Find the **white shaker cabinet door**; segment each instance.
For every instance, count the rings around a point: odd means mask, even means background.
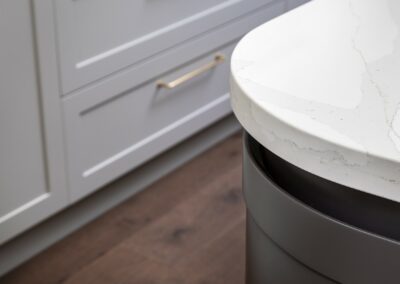
[[[41,84],[40,71],[38,64],[34,35],[33,2],[29,0],[1,0],[0,5],[0,166],[0,245],[25,230],[54,213],[67,203],[67,198],[63,179],[54,174],[62,168],[55,160],[61,161],[58,150],[53,143],[57,141],[57,132],[52,132],[46,126],[45,120],[49,118],[46,110],[51,102],[43,95],[47,86]],[[60,122],[55,114],[56,106],[52,111],[52,123],[54,127]],[[58,94],[53,94],[55,98]]]
[[[173,48],[182,43],[186,42],[259,9],[273,2],[272,0],[203,0],[199,1],[175,0],[54,0],[54,4],[56,15],[58,42],[63,94],[67,94],[83,86],[105,77],[130,66],[147,62],[153,56]]]

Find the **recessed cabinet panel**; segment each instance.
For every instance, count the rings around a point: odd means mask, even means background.
[[[0,56],[0,207],[0,244],[49,216],[67,203],[65,188],[61,185],[53,190],[52,183],[48,169],[48,161],[45,152],[42,100],[38,80],[32,21],[32,2],[28,0],[5,0],[0,2],[0,33],[1,37]]]
[[[0,75],[0,165],[0,221],[7,219],[7,214],[12,214],[14,210],[36,199],[46,198],[47,192],[45,166],[40,113],[39,105],[38,88],[36,81],[32,50],[32,39],[29,33],[27,38],[23,38],[29,31],[29,19],[25,12],[17,14],[25,14],[26,18],[21,17],[19,25],[26,24],[23,28],[24,33],[8,33],[8,40],[2,41],[0,56],[0,62],[8,62],[7,69],[1,66]],[[2,8],[0,3],[0,35],[4,35],[9,24],[7,15],[1,15],[7,10]],[[14,44],[19,41],[18,47]],[[15,1],[19,3],[28,1]],[[22,85],[19,80],[23,81]]]
[[[108,93],[110,87],[96,90],[89,90],[90,93],[75,97],[67,98],[64,103],[66,116],[68,143],[70,183],[74,199],[78,199],[135,167],[216,120],[228,114],[230,110],[228,91],[229,73],[229,58],[234,46],[234,43],[205,55],[195,61],[180,66],[157,78],[152,79],[148,83],[117,93],[113,97],[94,103],[88,99],[96,94],[102,97],[102,92]],[[219,61],[219,54],[226,56],[224,61]],[[166,84],[171,83],[171,85],[160,86],[160,80]],[[182,83],[174,86],[174,82]]]
[[[204,0],[200,1],[172,0],[164,1],[152,0],[56,0],[56,11],[63,92],[67,93],[81,86],[110,74],[120,69],[136,63],[169,48],[232,20],[272,1],[273,0]]]
[[[64,107],[69,182],[72,200],[76,201],[138,166],[153,157],[231,112],[229,100],[229,64],[231,52],[240,37],[251,29],[284,12],[285,2],[275,2],[230,24],[214,30],[203,36],[180,45],[162,55],[152,57],[146,64],[138,65],[86,87],[62,99]],[[217,58],[222,55],[226,58],[222,61]]]

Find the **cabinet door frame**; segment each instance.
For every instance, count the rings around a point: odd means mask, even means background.
[[[36,71],[35,76],[37,83],[37,97],[39,104],[39,111],[41,116],[40,127],[40,131],[42,138],[43,158],[45,170],[45,184],[44,193],[29,201],[3,216],[0,220],[0,246],[25,231],[59,211],[68,205],[70,199],[67,188],[62,116],[57,60],[55,35],[52,0],[29,0],[30,15],[32,24],[31,31],[34,61],[34,66]]]
[[[119,42],[108,42],[108,38],[97,37],[89,32],[85,35],[83,31],[85,26],[92,26],[106,34],[108,29],[101,26],[103,21],[94,17],[97,7],[102,5],[95,1],[88,7],[90,3],[84,3],[88,14],[82,23],[75,13],[80,1],[72,0],[54,0],[56,23],[60,53],[60,73],[62,94],[67,95],[76,90],[133,66],[142,64],[151,60],[154,55],[161,54],[179,45],[199,37],[215,29],[226,25],[260,9],[265,6],[273,3],[273,0],[222,0],[184,17],[175,19],[165,26],[157,26],[146,34],[134,34],[130,35],[131,25],[127,24],[119,28],[119,33],[127,35]],[[85,42],[79,38],[103,43],[99,50],[93,50],[88,54],[81,54],[83,50],[87,49]],[[118,7],[114,11],[117,15],[113,22],[120,16],[124,20],[133,18],[125,14],[129,9]],[[157,11],[144,7],[143,13],[155,14]],[[171,6],[171,13],[179,8]],[[156,14],[151,21],[157,22]],[[109,10],[103,7],[99,10],[106,10],[108,15]],[[141,1],[144,3],[152,1]],[[116,33],[112,31],[109,35]],[[98,21],[95,25],[93,21]],[[132,2],[139,0],[127,1]]]

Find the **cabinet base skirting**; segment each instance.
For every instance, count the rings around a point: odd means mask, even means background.
[[[247,284],[281,283],[312,284],[347,283],[355,284],[399,283],[400,275],[399,267],[400,251],[400,204],[395,202],[352,189],[318,177],[285,161],[264,148],[247,133],[244,138],[243,175],[243,186],[247,209]]]
[[[102,189],[26,232],[1,246],[0,247],[0,277],[50,246],[101,215],[129,198],[162,177],[166,175],[229,136],[240,130],[240,126],[233,115],[229,115],[211,126],[182,142],[173,148],[153,159],[147,163]]]

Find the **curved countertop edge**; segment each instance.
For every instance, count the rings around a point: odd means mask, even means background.
[[[283,121],[266,111],[248,97],[237,82],[235,77],[232,73],[230,82],[231,88],[231,106],[236,117],[245,130],[262,145],[275,154],[287,161],[309,172],[331,181],[368,193],[395,201],[400,203],[400,174],[398,170],[399,166],[397,162],[385,159],[339,145],[303,131]]]
[[[311,173],[331,181],[368,193],[395,201],[400,202],[400,84],[397,78],[400,70],[400,2],[393,0],[314,0],[258,27],[249,33],[238,43],[231,58],[231,105],[236,116],[246,131],[265,147],[285,160]]]

